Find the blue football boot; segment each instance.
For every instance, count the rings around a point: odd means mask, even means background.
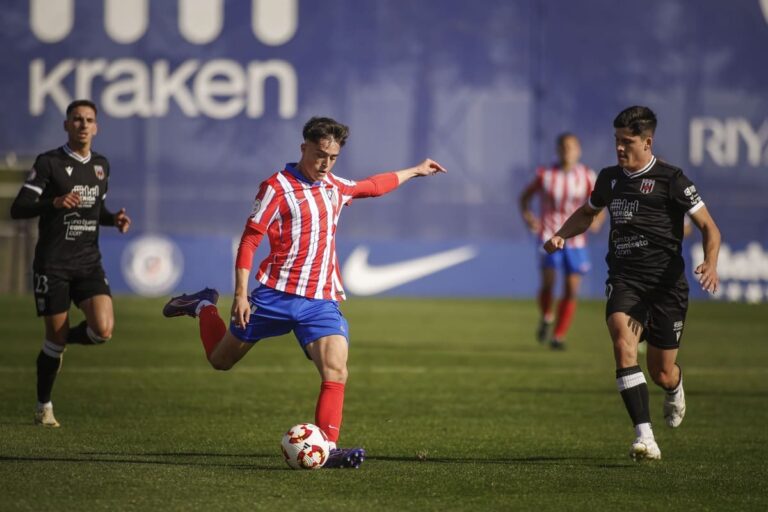
[[[220,295],[216,289],[206,288],[198,292],[190,295],[184,294],[171,298],[167,304],[163,307],[163,315],[167,317],[185,316],[196,317],[196,310],[198,305],[202,300],[206,300],[215,305]]]
[[[366,451],[362,448],[336,448],[331,450],[328,459],[322,468],[350,468],[355,469],[359,468],[362,463],[365,459]]]

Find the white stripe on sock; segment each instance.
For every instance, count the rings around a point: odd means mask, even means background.
[[[630,388],[647,383],[643,372],[638,370],[638,372],[623,376],[616,379],[617,387],[619,392],[623,391]]]
[[[42,346],[42,352],[48,356],[52,358],[59,359],[65,350],[65,346],[57,344],[51,341],[45,340]]]
[[[99,336],[89,327],[86,328],[86,333],[90,340],[94,342],[94,344],[100,344],[105,342],[108,341],[108,338],[104,338]]]
[[[213,303],[207,300],[204,299],[199,302],[197,306],[196,305],[195,315],[198,316],[201,310],[205,307],[209,305],[214,305]]]

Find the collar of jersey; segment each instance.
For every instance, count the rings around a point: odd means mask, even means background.
[[[65,153],[72,158],[83,164],[88,163],[92,156],[91,152],[86,156],[84,157],[73,151],[66,143],[62,148]]]
[[[299,164],[295,163],[286,163],[285,169],[289,172],[299,180],[305,183],[309,184],[313,186],[318,186],[322,185],[323,181],[317,181],[313,182],[307,179],[296,167]]]
[[[652,155],[652,159],[645,167],[638,171],[632,172],[626,170],[626,169],[622,168],[623,172],[627,177],[634,178],[646,173],[654,166],[657,160],[655,156]]]

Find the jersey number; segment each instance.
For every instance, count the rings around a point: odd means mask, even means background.
[[[34,276],[35,286],[35,293],[41,294],[45,294],[49,291],[48,282],[47,276],[35,274]]]

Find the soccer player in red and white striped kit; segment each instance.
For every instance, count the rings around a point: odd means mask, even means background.
[[[568,240],[564,250],[553,254],[546,254],[540,246],[553,236],[566,219],[586,201],[594,186],[596,178],[595,172],[580,162],[581,150],[579,139],[573,133],[564,133],[557,137],[557,151],[558,161],[551,166],[538,168],[534,179],[529,183],[520,196],[520,207],[526,226],[537,235],[541,276],[541,284],[538,295],[538,300],[541,316],[536,335],[540,344],[549,341],[551,349],[560,350],[565,349],[565,338],[576,309],[576,300],[583,275],[591,268],[585,234],[580,234]],[[558,268],[563,273],[563,294],[558,305],[556,317],[553,309],[553,298]],[[531,199],[537,194],[539,198],[541,216],[536,216],[530,208]],[[598,231],[605,217],[601,214],[590,228],[594,231]]]
[[[440,164],[428,158],[412,168],[374,175],[360,182],[341,178],[331,172],[348,137],[348,127],[330,118],[313,116],[304,126],[300,161],[290,164],[261,183],[253,208],[240,241],[235,267],[235,292],[228,330],[216,307],[218,291],[208,288],[194,294],[174,297],[164,306],[163,314],[168,317],[185,315],[199,318],[200,334],[207,357],[214,369],[229,370],[261,339],[293,332],[307,356],[316,365],[322,380],[315,413],[315,423],[325,432],[331,443],[331,453],[324,467],[359,467],[366,455],[362,448],[341,449],[336,447],[341,425],[347,370],[348,346],[348,325],[337,304],[345,298],[335,248],[335,236],[341,209],[355,198],[375,197],[388,193],[412,178],[446,172]],[[270,244],[270,254],[259,266],[256,276],[259,285],[248,295],[247,290],[253,255],[266,234]]]

